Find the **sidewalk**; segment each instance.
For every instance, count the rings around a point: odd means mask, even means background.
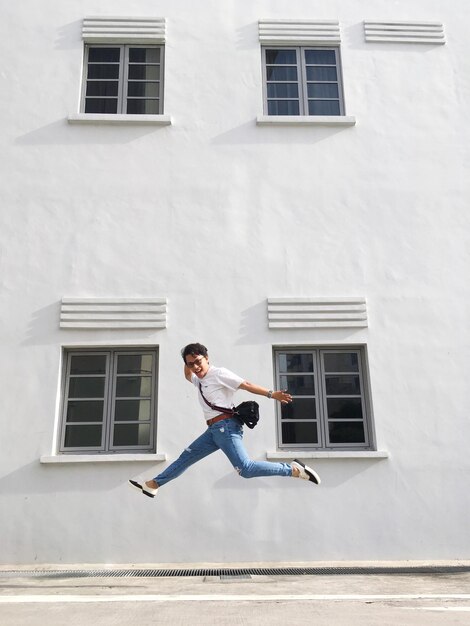
[[[223,571],[254,568],[265,569],[314,568],[318,574],[269,575],[232,574],[192,576],[123,576],[132,572],[158,569],[154,565],[124,566],[90,566],[0,567],[0,623],[4,626],[61,626],[65,624],[103,626],[137,626],[189,624],[197,626],[245,624],[279,626],[313,623],[317,625],[360,626],[405,624],[409,626],[440,626],[470,623],[470,562],[436,563],[405,563],[332,564],[224,564]],[[222,566],[190,564],[163,568],[175,571],[207,569],[212,572]],[[395,573],[403,568],[414,573]],[[353,569],[355,573],[341,573]]]

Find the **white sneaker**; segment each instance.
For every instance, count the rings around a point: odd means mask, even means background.
[[[154,489],[149,487],[146,485],[144,480],[138,480],[140,481],[133,480],[129,480],[128,483],[134,488],[139,490],[145,495],[149,497],[154,498],[157,493],[158,489]]]
[[[296,468],[299,470],[299,474],[298,478],[308,480],[320,486],[321,480],[318,474],[311,468],[307,466],[299,460],[295,459],[291,464],[291,466]]]

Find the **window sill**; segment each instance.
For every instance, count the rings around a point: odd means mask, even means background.
[[[307,459],[328,459],[332,458],[337,459],[349,459],[353,458],[362,459],[380,459],[389,458],[390,455],[388,451],[369,451],[365,450],[335,451],[334,450],[328,451],[307,451],[299,449],[294,451],[290,450],[270,452],[266,452],[266,458],[269,460],[277,461],[281,459],[292,459],[296,458]]]
[[[173,124],[171,116],[165,115],[138,115],[98,114],[74,114],[67,117],[69,124],[101,124],[124,125],[151,125],[164,126]]]
[[[257,117],[256,122],[257,125],[267,126],[274,125],[299,126],[354,126],[356,123],[356,118],[353,116],[285,116],[263,115]]]
[[[136,453],[134,454],[94,454],[44,455],[40,457],[41,464],[59,464],[82,463],[107,463],[140,462],[162,462],[166,461],[166,454],[146,454]]]

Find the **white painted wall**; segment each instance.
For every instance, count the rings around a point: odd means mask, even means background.
[[[468,438],[469,303],[469,128],[470,64],[468,50],[469,7],[467,0],[359,0],[216,1],[83,0],[2,2],[0,127],[1,211],[0,293],[2,314],[0,368],[2,385],[0,479],[0,563],[135,563],[469,558]],[[202,429],[195,391],[183,379],[179,349],[192,339],[208,344],[213,360],[262,385],[272,386],[272,345],[367,344],[378,449],[389,451],[389,459],[320,459],[314,462],[324,481],[321,488],[284,479],[240,480],[221,452],[205,460],[163,490],[155,501],[134,495],[125,484],[129,476],[155,474],[164,467],[136,463],[43,465],[39,457],[52,453],[59,405],[62,346],[89,345],[159,345],[160,361],[158,451],[173,459]],[[81,19],[90,15],[162,16],[167,18],[165,112],[174,118],[170,127],[68,125],[67,115],[77,113],[82,63]],[[357,116],[355,128],[256,127],[255,119],[262,111],[258,18],[339,19],[342,33],[342,57],[347,114]],[[156,331],[86,331],[58,330],[61,297],[168,297],[169,328]],[[267,330],[266,297],[299,296],[366,296],[370,323],[368,329]],[[447,45],[364,44],[363,19],[443,21]],[[261,459],[276,446],[274,404],[262,399],[262,424],[245,437],[252,458]]]

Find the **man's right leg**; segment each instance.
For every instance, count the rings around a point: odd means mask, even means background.
[[[153,479],[156,484],[156,487],[152,484],[152,481],[148,481],[148,485],[157,488],[160,487],[181,475],[187,469],[192,465],[202,459],[219,449],[213,440],[211,432],[208,428],[206,431],[184,450],[181,455],[160,474]]]

